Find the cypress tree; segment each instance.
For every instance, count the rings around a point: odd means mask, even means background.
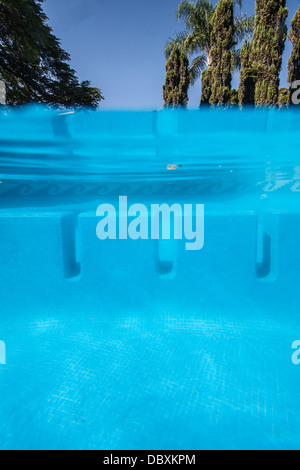
[[[169,59],[166,64],[166,78],[163,90],[164,106],[167,107],[178,106],[185,107],[188,102],[188,90],[190,82],[189,73],[189,63],[186,54],[175,45]]]
[[[281,107],[288,106],[289,104],[289,90],[286,88],[284,87],[279,90],[278,104],[280,108]]]
[[[287,29],[285,22],[288,15],[288,11],[286,7],[286,0],[256,0],[256,11],[255,26],[253,38],[249,46],[245,42],[242,52],[242,64],[239,91],[239,100],[241,104],[246,103],[250,103],[258,105],[274,105],[278,103],[279,85],[279,76],[282,64],[282,55],[284,50],[287,33]]]
[[[232,46],[232,52],[236,58],[238,51],[234,48],[241,40],[253,34],[254,24],[254,17],[248,17],[244,14],[240,14],[235,17],[232,25],[231,11],[232,4],[241,6],[242,0],[222,1],[215,7],[210,0],[181,0],[180,4],[177,10],[177,20],[183,20],[185,24],[185,31],[168,40],[165,50],[166,57],[169,58],[173,50],[174,45],[176,45],[186,52],[188,57],[193,54],[198,54],[192,61],[190,68],[190,81],[192,85],[201,76],[202,87],[201,104],[209,104],[212,93],[212,85],[213,85],[211,48],[215,46],[215,55],[220,57],[220,50],[224,51],[221,66],[215,59],[215,74],[220,82],[214,92],[213,102],[218,102],[219,98],[221,103],[228,101],[229,94],[227,90],[229,82],[228,62],[229,63],[232,55],[227,52],[230,42]],[[233,26],[233,32],[234,40],[231,42],[231,30]],[[214,28],[211,20],[215,17]],[[219,10],[216,18],[216,9]],[[225,30],[226,31],[222,31],[222,25]]]
[[[212,72],[211,67],[207,69],[202,71],[201,78],[201,83],[202,87],[201,92],[201,105],[206,105],[210,103],[210,99],[212,94]]]
[[[230,93],[230,104],[233,105],[237,105],[239,104],[238,95],[238,91],[236,89],[232,89]]]
[[[291,29],[289,33],[289,39],[293,46],[291,56],[289,60],[288,67],[288,81],[290,85],[290,95],[292,92],[292,84],[296,81],[300,80],[300,6],[294,17],[292,21]]]
[[[47,23],[48,19],[42,9],[42,0],[1,0],[0,5],[0,78],[6,83],[7,97],[7,104],[46,103],[52,105],[60,105],[68,107],[79,106],[88,106],[97,107],[103,97],[99,89],[91,87],[89,81],[79,82],[74,71],[69,64],[70,56],[62,49],[58,40],[53,34]]]
[[[256,70],[250,65],[249,58],[249,45],[247,40],[245,40],[244,44],[241,49],[240,57],[241,61],[240,82],[238,91],[239,103],[241,104],[245,103],[246,104],[253,104],[255,100],[255,88]]]
[[[210,52],[211,62],[210,84],[211,95],[209,100],[210,104],[225,104],[230,103],[231,91],[232,71],[234,67],[234,58],[232,50],[234,43],[234,17],[233,4],[232,0],[220,0],[218,3],[212,19],[211,48]]]

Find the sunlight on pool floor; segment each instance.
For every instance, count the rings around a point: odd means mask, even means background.
[[[113,318],[102,316],[91,319],[83,314],[71,319],[67,314],[56,317],[36,318],[23,324],[19,321],[1,322],[1,331],[6,331],[7,365],[0,367],[0,411],[1,449],[181,449],[232,448],[299,448],[299,403],[300,371],[291,361],[291,344],[297,337],[297,323],[287,319],[281,321],[268,318],[227,316],[192,316],[166,314],[158,316],[133,316],[129,314]]]

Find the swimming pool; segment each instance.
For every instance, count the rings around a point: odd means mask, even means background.
[[[299,449],[300,371],[291,345],[300,338],[299,311],[300,252],[299,248],[300,208],[299,113],[295,110],[220,110],[140,112],[94,112],[66,113],[35,108],[7,110],[0,115],[0,212],[1,272],[0,341],[0,415],[0,449]],[[101,218],[96,212],[100,205],[107,204],[114,208],[118,229],[124,217],[124,210],[119,211],[120,197],[127,197],[128,208],[136,203],[145,208],[142,220],[149,229],[153,205],[180,205],[183,218],[185,206],[204,207],[204,246],[196,250],[187,250],[185,238],[152,238],[134,239],[117,235],[114,239],[98,239],[97,227]],[[133,217],[126,214],[128,224]]]

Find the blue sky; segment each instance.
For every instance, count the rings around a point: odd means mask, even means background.
[[[177,24],[175,11],[181,0],[46,0],[44,8],[55,35],[60,38],[63,48],[71,54],[71,65],[77,71],[79,78],[91,80],[93,85],[102,89],[105,99],[100,108],[108,109],[149,109],[162,107],[162,87],[165,77],[165,69],[164,46],[169,36],[182,29],[182,24]],[[190,107],[198,107],[200,99],[200,81],[190,91]],[[286,68],[291,49],[289,41],[287,41],[281,78],[281,85],[285,87],[287,74]],[[299,0],[287,0],[287,5],[290,11],[288,26],[299,5]],[[253,15],[255,0],[244,0],[243,11]],[[234,76],[233,87],[238,87],[238,77]]]

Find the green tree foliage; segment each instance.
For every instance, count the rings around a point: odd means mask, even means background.
[[[259,105],[276,105],[278,101],[279,87],[279,76],[282,64],[282,55],[284,50],[287,33],[287,29],[285,22],[288,15],[288,11],[286,7],[286,0],[256,0],[256,9],[255,26],[253,38],[249,45],[246,41],[243,47],[241,55],[241,71],[239,91],[239,98],[240,104],[249,103]]]
[[[201,103],[202,105],[206,105],[210,103],[210,100],[212,92],[212,71],[210,67],[209,69],[207,69],[202,71],[201,80],[202,85],[201,98]]]
[[[232,89],[230,93],[230,104],[233,105],[238,105],[239,103],[238,95],[238,91],[234,89]]]
[[[47,23],[47,18],[42,9],[42,0],[0,0],[0,78],[5,81],[7,90],[7,104],[46,103],[52,105],[60,105],[65,107],[86,106],[97,107],[103,98],[100,90],[90,86],[90,82],[86,81],[79,83],[75,72],[69,65],[70,56],[62,49],[58,40],[53,34]]]
[[[238,88],[239,104],[247,103],[246,104],[254,103],[256,78],[257,80],[256,70],[250,66],[249,57],[249,45],[247,40],[245,40],[244,44],[241,50],[240,58],[241,62],[240,77],[239,90]]]
[[[278,103],[279,107],[281,107],[288,106],[289,104],[290,98],[289,94],[289,90],[288,89],[284,87],[279,90]]]
[[[234,46],[234,21],[233,4],[232,0],[220,0],[218,3],[211,22],[212,23],[211,46],[210,54],[211,58],[211,81],[210,90],[211,88],[210,104],[226,104],[230,102],[231,92],[232,71],[234,68],[234,56],[232,50]]]
[[[289,34],[289,39],[293,46],[292,52],[289,60],[288,67],[288,79],[290,86],[290,92],[292,87],[293,82],[300,80],[300,6],[294,17],[292,21],[291,28]]]
[[[185,31],[181,32],[174,38],[170,38],[166,45],[165,52],[166,57],[168,60],[175,44],[189,56],[197,54],[190,66],[190,81],[192,86],[201,75],[202,89],[201,104],[210,103],[211,93],[211,75],[212,61],[211,50],[213,43],[213,19],[216,9],[210,1],[206,0],[198,0],[194,2],[191,0],[182,0],[177,10],[177,20],[183,20],[185,24]],[[239,51],[234,49],[238,42],[244,38],[252,35],[254,26],[254,18],[239,13],[234,19],[234,41],[232,45],[232,51],[235,59],[233,64],[239,68]],[[234,0],[232,4],[241,6],[242,0]],[[215,30],[218,28],[215,23]]]
[[[189,78],[189,63],[186,54],[175,45],[166,66],[166,79],[163,88],[164,107],[186,106],[188,102],[188,91],[190,79]]]

